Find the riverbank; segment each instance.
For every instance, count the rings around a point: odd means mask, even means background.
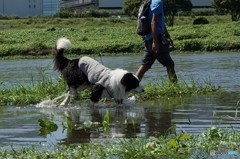
[[[11,57],[15,56],[28,57],[51,56],[54,50],[54,46],[57,39],[61,37],[67,37],[72,41],[73,47],[68,53],[76,55],[87,54],[103,54],[138,53],[143,51],[142,38],[135,33],[136,18],[73,18],[69,19],[55,18],[30,18],[28,19],[20,19],[0,20],[0,36],[0,57]],[[209,18],[210,24],[202,25],[192,25],[192,19],[189,17],[178,17],[176,20],[176,26],[168,28],[175,45],[175,52],[212,51],[219,51],[228,50],[235,51],[240,50],[240,32],[238,27],[240,22],[232,22],[227,19],[222,20],[218,17],[213,17]]]

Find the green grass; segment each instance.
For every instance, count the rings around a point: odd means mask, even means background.
[[[0,20],[0,57],[13,56],[49,56],[52,54],[56,40],[63,36],[68,38],[73,42],[73,47],[70,53],[79,55],[80,54],[88,54],[109,53],[113,54],[118,53],[138,53],[143,51],[142,40],[135,32],[136,19],[132,18],[72,18],[68,19],[54,18],[32,18],[28,19]],[[173,27],[169,27],[169,31],[175,44],[176,51],[211,51],[234,50],[240,50],[240,41],[239,22],[231,22],[229,17],[213,16],[207,17],[210,22],[208,25],[192,25],[193,17],[176,17],[176,25]]]
[[[221,128],[213,127],[198,135],[193,135],[187,134],[183,132],[178,134],[173,134],[165,136],[145,138],[122,139],[114,140],[110,140],[106,139],[106,141],[102,143],[74,144],[76,145],[61,145],[57,146],[54,150],[46,151],[48,150],[38,150],[34,147],[28,148],[24,148],[17,150],[14,149],[10,150],[0,150],[0,158],[16,159],[14,158],[23,159],[29,159],[36,158],[34,159],[42,158],[40,159],[54,158],[63,159],[67,158],[71,159],[76,158],[81,158],[85,159],[94,158],[98,159],[103,158],[131,159],[138,159],[142,158],[149,159],[155,158],[174,159],[201,158],[220,157],[216,155],[225,154],[227,154],[227,152],[232,151],[240,153],[240,133],[233,129],[227,129]],[[213,151],[215,155],[211,156]],[[235,157],[230,155],[226,157]]]
[[[144,101],[147,100],[155,100],[160,98],[171,97],[193,96],[201,95],[202,94],[206,94],[221,93],[221,88],[222,87],[213,85],[211,81],[206,81],[203,83],[198,83],[192,80],[191,79],[190,83],[187,83],[184,81],[183,80],[178,82],[178,84],[175,84],[170,82],[163,79],[153,83],[148,83],[145,85],[144,86],[145,92],[141,94],[139,94],[139,99]]]
[[[40,102],[41,101],[45,98],[52,98],[57,96],[58,92],[63,92],[62,90],[64,89],[62,85],[62,84],[65,85],[63,82],[61,85],[61,82],[59,83],[46,82],[46,83],[39,82],[36,86],[32,87],[24,86],[21,85],[17,86],[12,87],[14,88],[9,89],[5,89],[1,88],[0,95],[1,99],[0,100],[0,104],[1,106],[8,105],[28,105]]]
[[[44,77],[42,81],[40,81],[36,84],[32,84],[32,86],[15,85],[10,89],[4,89],[0,84],[0,106],[15,105],[23,106],[35,104],[47,99],[53,99],[63,94],[67,87],[63,79],[61,79],[57,82],[52,82],[49,77]],[[176,97],[196,95],[207,94],[211,94],[221,92],[221,88],[213,85],[210,81],[203,84],[199,84],[193,81],[188,84],[184,82],[179,82],[178,86],[163,79],[155,83],[151,83],[143,85],[145,92],[140,94],[133,93],[138,99],[138,101],[155,100],[167,97]],[[89,90],[85,90],[80,93],[81,102],[86,102],[89,98],[89,94],[90,94]]]

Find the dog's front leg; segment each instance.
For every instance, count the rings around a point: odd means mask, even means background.
[[[115,99],[116,104],[123,104],[123,99]]]
[[[68,92],[64,95],[66,96],[64,100],[61,102],[60,106],[68,107],[69,103],[70,103],[71,95],[70,96],[70,91],[66,91]]]

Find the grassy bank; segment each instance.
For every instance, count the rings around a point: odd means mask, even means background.
[[[63,93],[67,87],[65,82],[62,79],[57,82],[53,82],[46,77],[43,80],[31,86],[16,85],[9,89],[4,89],[0,84],[0,106],[15,105],[24,106],[29,105],[36,104],[44,100],[53,99],[63,94]],[[189,96],[194,95],[211,94],[221,92],[221,88],[215,86],[209,82],[202,84],[197,83],[193,81],[189,84],[188,84],[183,81],[176,85],[171,83],[167,81],[162,80],[157,82],[143,85],[145,92],[140,94],[133,93],[129,95],[135,95],[138,99],[138,101],[155,100],[167,97],[174,97]],[[85,102],[89,100],[89,96],[90,92],[86,90],[80,93],[81,102]],[[75,101],[78,102],[80,101]]]
[[[119,53],[137,53],[142,52],[142,39],[135,32],[136,19],[132,18],[73,18],[69,19],[51,18],[32,18],[28,19],[20,19],[0,20],[0,57],[13,56],[36,56],[51,55],[56,41],[60,37],[67,37],[72,41],[73,45],[72,54],[78,54]],[[171,34],[175,44],[176,51],[211,51],[234,50],[240,50],[240,39],[239,22],[231,22],[228,17],[207,17],[211,24],[203,25],[192,25],[193,17],[176,17],[176,25],[173,27],[169,27],[169,31]]]
[[[204,158],[226,158],[237,157],[240,152],[240,133],[235,130],[231,129],[222,129],[213,127],[204,132],[198,135],[191,135],[184,133],[158,137],[143,138],[128,139],[111,141],[106,139],[105,143],[99,144],[98,143],[80,144],[65,146],[62,145],[51,151],[44,151],[38,150],[34,148],[25,148],[18,150],[0,150],[0,157],[3,158],[13,159],[18,158],[30,159],[35,158],[35,159],[39,158],[43,159],[52,158],[64,159],[65,158],[73,159],[74,158],[112,158],[123,159],[144,158],[148,159],[157,158],[171,159]]]

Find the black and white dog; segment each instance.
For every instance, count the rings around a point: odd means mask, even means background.
[[[63,54],[65,49],[71,48],[71,42],[66,38],[61,38],[57,40],[56,47],[56,51],[54,59],[54,69],[58,70],[62,75],[68,86],[67,95],[64,101],[59,105],[68,106],[70,99],[70,95],[78,96],[77,90],[81,89],[86,88],[86,86],[92,89],[90,96],[90,100],[94,103],[98,102],[102,98],[106,97],[107,98],[113,98],[118,104],[122,104],[123,100],[125,100],[129,91],[133,89],[138,92],[142,92],[143,90],[139,85],[139,80],[137,76],[127,71],[122,69],[118,69],[112,70],[106,67],[95,60],[87,56],[84,56],[79,59],[75,59],[71,60],[66,58]]]

